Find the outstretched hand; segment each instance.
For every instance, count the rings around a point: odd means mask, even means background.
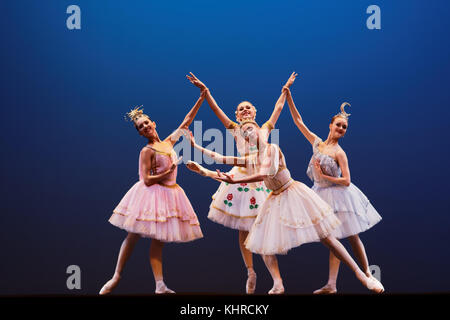
[[[296,72],[293,72],[289,78],[285,85],[284,85],[282,90],[284,91],[285,90],[289,90],[290,86],[294,83],[295,80],[298,75]]]
[[[235,182],[231,176],[227,173],[224,173],[222,172],[218,169],[216,169],[217,175],[218,175],[216,179],[221,181],[229,183],[234,184]]]
[[[190,74],[191,75],[186,75],[187,79],[193,84],[199,88],[202,92],[202,93],[207,89],[205,84],[200,81],[191,71]]]

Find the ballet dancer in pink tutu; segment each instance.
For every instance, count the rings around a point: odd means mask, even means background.
[[[236,184],[236,185],[222,182],[217,190],[212,197],[208,218],[213,221],[231,229],[235,229],[239,231],[239,245],[244,262],[247,269],[246,293],[250,294],[254,293],[256,285],[256,274],[253,267],[253,257],[251,252],[245,247],[244,243],[249,231],[270,191],[265,185],[263,180],[258,182]],[[254,121],[256,116],[256,109],[249,101],[244,101],[238,104],[235,114],[237,123],[229,119],[226,115],[219,107],[204,83],[203,83],[191,73],[187,77],[193,84],[206,92],[206,99],[213,111],[224,125],[234,137],[238,151],[240,155],[248,155],[257,152],[257,145],[250,144],[239,134],[240,130],[240,125],[243,121],[250,120]],[[261,128],[263,133],[268,136],[275,125],[278,119],[285,102],[285,93],[282,93],[276,103],[272,114],[269,120],[263,124]],[[253,165],[247,166],[234,166],[229,173],[235,177],[245,177],[254,173],[255,169]],[[188,166],[191,170],[213,178],[217,176],[217,172],[208,170],[204,168],[200,169],[195,162],[191,162]],[[293,73],[284,86],[290,87],[296,78]]]
[[[291,114],[295,123],[303,135],[313,145],[313,154],[306,173],[314,183],[313,190],[332,207],[335,214],[343,224],[332,232],[337,239],[347,238],[363,270],[367,276],[372,276],[364,246],[358,234],[369,229],[380,221],[381,217],[365,195],[351,181],[347,157],[345,152],[338,143],[347,131],[349,114],[345,112],[344,108],[348,103],[341,104],[341,112],[333,117],[329,126],[329,133],[327,138],[324,142],[305,125],[294,103],[290,90],[286,89],[288,102]],[[315,291],[314,294],[333,294],[337,292],[336,282],[340,264],[340,260],[330,250],[329,263],[329,276],[328,283],[323,287]]]
[[[152,238],[150,250],[150,262],[156,284],[155,294],[175,293],[167,287],[163,281],[162,260],[162,251],[164,242],[187,242],[203,237],[196,214],[182,188],[176,183],[177,171],[177,166],[182,158],[178,159],[172,147],[178,140],[184,130],[188,128],[205,98],[204,90],[200,97],[178,128],[164,140],[160,139],[156,130],[156,123],[149,118],[141,109],[137,108],[127,114],[132,121],[139,134],[148,140],[148,144],[142,148],[139,157],[139,181],[128,191],[114,210],[109,222],[114,225],[129,232],[122,244],[113,277],[100,290],[101,295],[110,293],[118,284],[125,264],[140,237]]]
[[[264,181],[265,185],[272,190],[262,207],[245,241],[246,248],[252,252],[261,254],[274,282],[273,288],[267,293],[271,294],[281,294],[285,292],[277,261],[276,254],[285,254],[291,249],[305,243],[320,241],[326,246],[342,261],[349,266],[359,280],[369,289],[378,293],[382,292],[384,288],[375,278],[367,276],[358,266],[341,243],[332,234],[333,230],[337,228],[341,222],[334,214],[332,208],[311,189],[302,183],[292,179],[283,154],[277,145],[267,143],[266,136],[261,134],[260,127],[251,119],[241,122],[240,132],[247,142],[257,146],[257,152],[244,157],[237,157],[225,156],[204,148],[196,144],[192,135],[188,135],[193,146],[218,162],[243,167],[256,166],[256,173],[240,178],[234,178],[231,174],[223,173],[217,170],[217,176],[213,178],[232,184],[249,183]],[[196,170],[203,170],[197,163]]]

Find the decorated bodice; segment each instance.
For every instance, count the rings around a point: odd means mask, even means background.
[[[313,144],[313,154],[309,163],[307,170],[307,174],[309,178],[313,181],[316,186],[325,187],[334,185],[333,183],[323,178],[320,178],[316,173],[314,169],[314,162],[316,159],[319,160],[322,171],[327,175],[335,177],[340,177],[342,173],[340,168],[338,164],[332,156],[320,152],[318,146],[322,140],[317,136]]]
[[[232,121],[228,128],[230,132],[234,138],[236,143],[237,150],[240,156],[254,156],[256,160],[258,152],[257,146],[253,146],[246,142],[245,138],[241,135],[241,129],[240,125]],[[246,167],[240,167],[239,170],[241,174],[247,175],[251,175],[257,172],[256,161],[249,161],[249,165]],[[273,128],[269,120],[262,125],[261,129],[267,136]]]
[[[173,149],[169,152],[159,150],[151,146],[147,145],[141,151],[139,158],[139,179],[143,180],[144,176],[142,156],[142,153],[145,148],[149,148],[153,150],[155,155],[155,160],[151,167],[151,174],[154,175],[160,174],[168,170],[171,166],[173,162],[177,160],[177,155]],[[177,168],[176,168],[162,180],[159,182],[163,184],[171,185],[176,183],[177,172]]]
[[[250,154],[257,153],[258,151],[256,146],[252,146],[247,143],[241,133],[241,129],[240,125],[234,122],[231,122],[228,128],[230,131],[235,140],[237,149],[240,156],[246,156]],[[266,121],[263,125],[260,129],[260,130],[264,130],[267,136],[271,131],[273,129],[273,125],[271,125],[270,121]]]
[[[275,144],[269,144],[266,148],[263,153],[263,159],[261,159],[261,165],[260,172],[265,175],[264,182],[266,187],[276,192],[281,190],[289,184],[292,180],[289,170],[287,168],[285,158],[279,147]]]

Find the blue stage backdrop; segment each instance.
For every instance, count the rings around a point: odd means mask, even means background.
[[[450,118],[449,61],[449,3],[445,1],[236,1],[134,1],[94,0],[46,1],[4,1],[1,5],[1,153],[1,234],[2,252],[0,294],[95,294],[113,273],[120,245],[127,233],[107,223],[112,211],[124,194],[138,179],[138,154],[145,142],[123,115],[132,107],[141,104],[156,123],[160,137],[165,137],[178,126],[199,95],[199,91],[184,76],[193,71],[209,88],[222,109],[232,118],[238,102],[249,99],[257,108],[257,120],[261,124],[268,119],[283,85],[293,70],[300,73],[291,90],[296,104],[310,129],[325,140],[329,122],[343,101],[351,102],[349,129],[341,144],[348,155],[352,180],[369,198],[384,219],[372,229],[361,235],[371,264],[381,267],[381,279],[389,293],[449,292],[450,279],[446,274],[450,268],[449,243],[449,146],[448,123]],[[237,232],[207,220],[209,204],[218,183],[190,172],[183,164],[179,169],[178,182],[185,190],[200,220],[204,238],[187,244],[167,244],[164,253],[165,280],[169,286],[179,292],[244,293],[246,273],[239,251]],[[328,275],[328,251],[319,243],[303,245],[278,258],[287,293],[310,293],[325,283]],[[276,126],[280,131],[280,143],[293,177],[311,186],[305,169],[313,151],[292,121],[287,104]],[[135,249],[116,292],[120,294],[153,293],[154,283],[149,263],[149,239],[142,239]],[[355,293],[369,292],[343,266],[337,288],[342,292]],[[255,256],[255,268],[258,275],[257,293],[264,293],[273,285],[260,257]],[[197,116],[204,129],[223,127],[205,101]],[[366,9],[373,3],[381,8],[381,30],[368,30]],[[81,290],[68,290],[66,268],[75,264],[81,268]],[[75,3],[81,10],[81,29],[68,30],[66,8]]]

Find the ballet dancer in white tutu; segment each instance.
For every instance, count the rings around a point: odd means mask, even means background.
[[[358,234],[367,230],[380,221],[381,217],[366,197],[351,181],[347,157],[345,152],[338,143],[347,131],[349,114],[345,112],[344,108],[348,103],[341,104],[341,112],[333,116],[329,125],[329,133],[327,138],[324,142],[306,126],[295,105],[289,88],[286,88],[288,104],[293,120],[303,135],[313,145],[313,155],[308,165],[307,174],[314,183],[313,190],[326,202],[331,206],[335,214],[342,223],[332,234],[338,239],[347,238],[364,273],[369,277],[373,277],[370,271],[367,257],[364,246]],[[327,285],[313,292],[317,294],[333,294],[337,292],[336,283],[340,262],[334,253],[330,250],[329,263],[329,277]]]
[[[226,227],[239,230],[239,245],[244,262],[247,269],[246,293],[250,294],[254,293],[256,285],[256,274],[253,267],[253,257],[251,252],[245,247],[244,242],[259,212],[262,205],[268,196],[271,190],[264,184],[264,180],[250,183],[232,184],[222,182],[216,192],[213,194],[208,215],[209,219]],[[249,120],[255,121],[256,113],[256,109],[250,102],[246,101],[239,103],[235,112],[237,123],[229,119],[217,104],[206,85],[191,73],[187,77],[191,83],[206,92],[206,98],[211,108],[223,124],[234,137],[239,154],[243,156],[257,152],[257,146],[251,144],[241,136],[240,132],[241,126],[239,123]],[[272,114],[269,120],[263,124],[261,128],[267,136],[273,129],[285,104],[286,92],[282,92],[276,103]],[[228,173],[236,178],[247,177],[255,172],[254,166],[250,165],[246,167],[234,166]],[[203,169],[203,173],[213,178],[217,176],[217,172]],[[294,72],[284,86],[288,88],[293,84],[295,77]],[[189,167],[195,170],[195,166],[192,162]]]
[[[302,183],[292,179],[283,154],[277,145],[267,143],[266,136],[261,134],[259,126],[252,120],[242,121],[240,133],[249,143],[257,145],[258,152],[244,157],[238,157],[224,156],[196,144],[191,133],[190,138],[193,146],[220,163],[244,167],[251,165],[256,167],[256,172],[251,175],[237,179],[228,174],[217,170],[217,174],[214,178],[232,184],[264,181],[265,185],[272,190],[269,196],[262,206],[245,242],[246,248],[255,253],[261,254],[274,282],[269,294],[284,294],[284,288],[277,261],[276,254],[285,254],[291,249],[305,243],[320,241],[332,251],[340,259],[349,266],[356,276],[366,287],[375,292],[379,293],[384,290],[382,285],[374,278],[368,276],[361,270],[342,245],[331,233],[339,226],[340,222],[333,212],[332,208],[311,189]],[[190,163],[191,169],[197,172],[204,170],[199,164]]]

